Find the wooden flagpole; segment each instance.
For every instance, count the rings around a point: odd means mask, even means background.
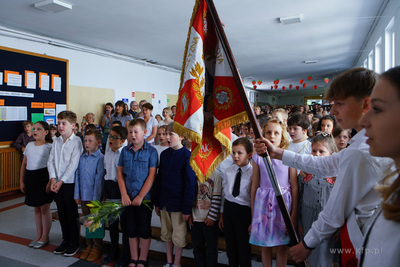
[[[245,92],[243,83],[241,78],[235,61],[220,20],[214,4],[212,0],[206,0],[209,12],[216,28],[216,31],[226,56],[237,86],[240,95],[252,126],[256,138],[262,137],[260,127],[257,122],[253,109],[251,107]],[[299,243],[299,240],[290,217],[289,213],[282,195],[281,189],[274,170],[272,164],[269,154],[266,152],[265,154],[261,155],[266,166],[267,171],[271,181],[282,215],[291,241],[290,245],[295,245]],[[305,262],[301,262],[298,266],[306,266]]]

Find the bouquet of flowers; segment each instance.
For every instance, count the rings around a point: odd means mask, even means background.
[[[122,203],[118,202],[107,201],[102,203],[98,201],[90,201],[92,202],[86,206],[90,207],[91,214],[81,217],[80,220],[81,224],[88,228],[89,232],[93,232],[101,227],[106,220],[111,224],[120,217],[124,209]],[[146,206],[151,210],[152,210],[151,204],[151,200],[142,200],[142,204]]]

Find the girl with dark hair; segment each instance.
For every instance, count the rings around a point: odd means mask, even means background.
[[[20,173],[20,188],[22,192],[26,194],[25,200],[25,204],[35,208],[35,219],[37,232],[37,236],[34,240],[30,242],[29,246],[38,249],[49,243],[49,234],[52,222],[52,217],[50,209],[50,204],[53,200],[53,197],[48,187],[49,179],[49,175],[47,167],[47,163],[52,147],[52,139],[49,126],[45,121],[38,121],[33,126],[33,136],[36,140],[28,143],[25,150]]]

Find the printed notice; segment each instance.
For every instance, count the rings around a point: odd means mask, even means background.
[[[9,73],[6,75],[8,76],[7,79],[7,84],[8,86],[12,86],[21,87],[22,85],[22,75],[17,74],[13,74]]]
[[[54,109],[46,109],[45,107],[44,112],[44,116],[55,116],[56,110]]]
[[[57,76],[53,77],[53,83],[54,87],[53,88],[54,92],[61,92],[61,77],[55,77]]]
[[[0,120],[7,121],[26,121],[27,119],[27,107],[9,106],[0,106]]]
[[[0,91],[0,96],[5,96],[20,97],[33,98],[34,96],[34,94],[32,93],[13,92],[7,91]]]
[[[54,122],[56,121],[55,116],[45,116],[44,119],[44,121],[48,123],[49,125],[53,125],[57,124]]]
[[[48,73],[39,73],[40,77],[38,78],[40,79],[39,82],[39,86],[41,89],[42,90],[49,91],[50,79],[49,75],[46,74]]]
[[[4,84],[3,83],[3,72],[0,72],[0,85]]]
[[[26,79],[25,84],[26,82],[26,88],[29,89],[36,89],[36,73],[32,72],[26,72]]]

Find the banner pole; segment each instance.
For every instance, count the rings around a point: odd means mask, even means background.
[[[216,29],[216,31],[226,56],[241,98],[246,110],[256,138],[262,137],[260,127],[257,122],[256,117],[247,97],[245,92],[243,83],[241,78],[232,52],[228,42],[216,9],[212,0],[206,0],[207,6]],[[272,184],[278,203],[291,241],[290,245],[292,246],[298,244],[299,240],[290,217],[288,210],[282,195],[281,189],[274,170],[272,164],[269,154],[266,152],[262,157]],[[306,266],[305,262],[301,262],[298,266]]]

